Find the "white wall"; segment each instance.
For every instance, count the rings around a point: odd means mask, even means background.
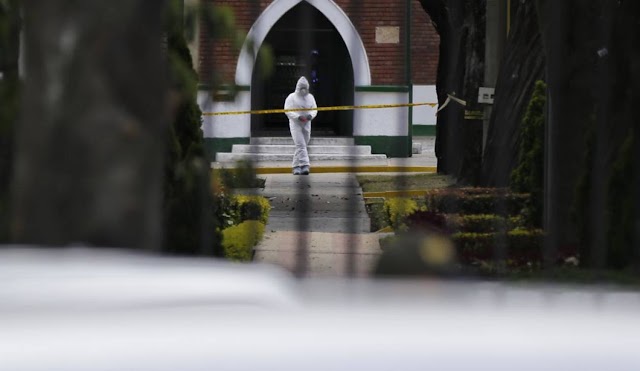
[[[218,138],[238,138],[242,137],[247,138],[251,136],[251,119],[249,114],[242,115],[208,116],[203,115],[203,120],[202,129],[205,138],[215,137]],[[247,111],[251,109],[251,93],[247,91],[238,92],[235,101],[229,102],[212,102],[209,91],[198,91],[198,103],[202,112],[217,112],[240,111]]]
[[[413,107],[412,125],[436,125],[437,118],[436,114],[438,107],[423,106]],[[413,85],[413,103],[427,103],[431,102],[436,103],[438,102],[436,89],[436,85]]]
[[[404,136],[408,135],[408,108],[385,108],[381,109],[363,109],[355,110],[354,115],[354,136]],[[365,92],[355,91],[355,105],[396,104],[407,104],[409,96],[408,93],[388,92]]]

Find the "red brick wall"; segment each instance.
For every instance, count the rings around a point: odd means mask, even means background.
[[[201,82],[209,82],[213,78],[211,70],[215,70],[218,78],[224,83],[233,83],[235,76],[235,71],[239,54],[239,50],[234,49],[230,40],[218,39],[214,41],[210,36],[209,31],[204,27],[200,27],[200,37],[198,70]],[[235,0],[203,0],[203,3],[213,4],[223,6],[229,6],[233,11],[235,20],[235,24],[239,32],[247,33],[255,20],[271,1]]]
[[[360,35],[365,46],[370,64],[373,85],[406,85],[405,59],[405,23],[406,0],[334,0],[350,18]],[[439,38],[432,26],[429,18],[416,0],[412,0],[413,6],[412,39],[411,44],[413,56],[412,61],[412,77],[415,84],[435,84],[438,56],[438,48]],[[233,82],[239,51],[232,48],[229,40],[212,41],[206,28],[202,27],[200,37],[199,69],[201,81],[206,82],[212,78],[212,69],[216,69],[216,74],[226,83]],[[253,23],[271,1],[257,0],[203,0],[218,5],[228,5],[233,9],[237,28],[244,33],[248,32]],[[400,44],[377,44],[374,39],[377,26],[400,26]]]
[[[370,64],[373,85],[406,85],[405,43],[405,16],[406,0],[364,0],[362,1],[342,1],[338,3],[350,2],[356,4],[362,4],[357,10],[347,13],[356,27],[365,46]],[[376,26],[400,26],[400,44],[377,44],[375,40]]]
[[[413,0],[412,19],[412,35],[411,42],[412,64],[412,79],[414,84],[429,85],[435,85],[438,65],[440,38],[432,24],[428,15],[421,6],[417,0]]]

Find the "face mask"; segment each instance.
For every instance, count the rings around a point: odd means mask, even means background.
[[[306,95],[308,94],[308,90],[305,88],[301,88],[300,90],[300,94],[302,95]]]

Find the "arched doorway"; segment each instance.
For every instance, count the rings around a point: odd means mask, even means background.
[[[258,58],[251,79],[251,109],[273,109],[282,108],[287,95],[294,90],[297,79],[305,75],[311,84],[311,91],[314,95],[319,106],[352,105],[354,98],[354,73],[348,49],[338,30],[324,14],[307,2],[301,2],[285,13],[269,31],[262,45],[268,45],[272,48],[274,59],[274,67],[271,75],[265,75],[259,67],[263,61]],[[353,111],[329,111],[320,113],[314,122],[314,135],[326,135],[349,136],[353,135]],[[288,135],[288,124],[284,114],[270,114],[268,115],[253,115],[251,119],[251,136],[267,136]]]

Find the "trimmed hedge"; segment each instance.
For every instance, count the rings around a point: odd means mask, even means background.
[[[420,206],[417,200],[407,201],[403,204],[396,199],[390,202],[374,202],[366,204],[367,209],[371,222],[371,230],[376,231],[389,226],[394,226],[399,222],[403,227],[398,231],[431,228],[435,226],[439,229],[448,232],[492,233],[504,229],[508,231],[527,227],[527,222],[521,215],[506,217],[493,214],[445,214],[428,211],[426,206]],[[391,223],[392,218],[397,222]]]
[[[519,228],[525,227],[525,220],[520,216],[506,218],[495,214],[473,214],[469,215],[450,214],[445,215],[448,228],[452,231],[457,232],[480,233],[491,233],[503,230],[510,231]]]
[[[544,235],[543,230],[529,230],[517,229],[506,233],[507,254],[506,258],[510,265],[517,266],[540,262],[542,259],[542,250]],[[495,233],[456,233],[451,236],[456,243],[461,262],[469,264],[481,261],[489,261],[493,259],[495,247],[499,236]]]
[[[451,214],[490,214],[499,213],[500,207],[504,207],[504,212],[508,215],[519,215],[526,207],[530,195],[513,193],[506,190],[491,188],[456,188],[454,189],[444,189],[431,192],[425,196],[426,204],[427,209],[440,213]]]
[[[544,235],[544,231],[537,229],[531,230],[517,229],[507,232],[506,237],[507,251],[506,258],[508,265],[512,267],[530,265],[530,264],[537,265],[542,261],[542,251]],[[459,232],[450,236],[455,244],[459,263],[469,265],[473,265],[482,262],[489,262],[493,261],[498,235],[495,233],[463,233]],[[403,248],[397,245],[403,241],[403,235],[392,235],[383,237],[379,241],[382,250],[384,251],[390,248]],[[576,251],[563,251],[558,254],[558,259],[563,259],[567,257],[575,255]]]
[[[222,231],[223,237],[223,246],[225,257],[230,260],[242,262],[251,261],[253,257],[253,249],[261,240],[264,234],[265,225],[259,221],[255,220],[249,220],[228,228]]]
[[[227,227],[222,229],[222,245],[225,257],[230,260],[237,261],[250,261],[253,257],[253,249],[261,240],[268,220],[269,212],[271,207],[267,199],[261,196],[245,195],[234,195],[230,197],[225,197],[221,195],[225,200],[226,208],[223,213]]]

